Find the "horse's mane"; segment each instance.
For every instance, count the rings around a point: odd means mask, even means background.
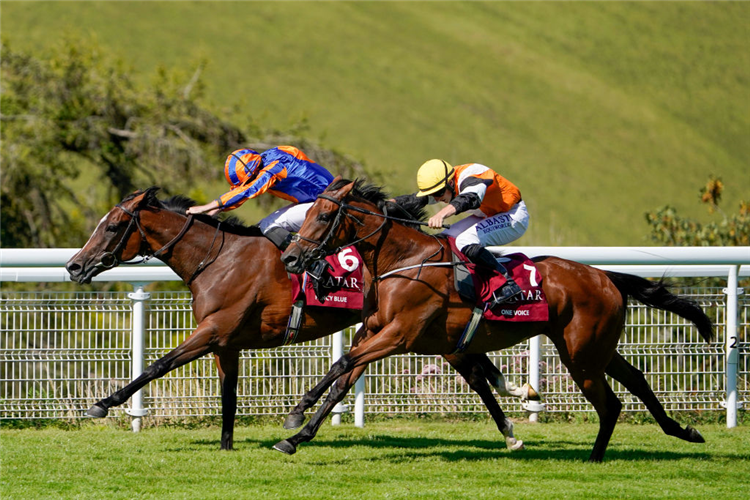
[[[151,187],[144,191],[138,191],[124,198],[123,203],[145,192],[145,199],[146,206],[172,211],[185,216],[188,208],[197,204],[194,200],[186,196],[180,195],[173,196],[164,200],[160,200],[155,196],[160,187]],[[193,216],[198,220],[215,227],[221,222],[221,229],[227,232],[243,236],[264,236],[257,225],[247,226],[238,218],[233,215],[222,220],[208,215],[201,214]]]
[[[398,204],[390,201],[391,197],[386,193],[382,187],[367,183],[360,179],[356,179],[354,187],[349,195],[356,199],[370,202],[376,205],[380,210],[389,215],[401,219],[412,219],[416,222],[424,222],[427,216],[426,211],[422,205],[416,197],[408,197],[399,199]],[[328,186],[327,190],[334,191],[352,182],[351,180],[341,179]],[[404,223],[407,227],[421,231],[421,225]]]

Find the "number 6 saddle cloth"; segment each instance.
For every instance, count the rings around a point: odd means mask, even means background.
[[[307,273],[300,275],[291,275],[292,283],[292,303],[303,300],[306,305],[311,306],[351,309],[363,309],[363,278],[361,257],[354,247],[347,247],[337,254],[325,258],[331,267],[325,277],[324,287],[330,291],[323,302],[319,301],[313,288],[312,280]]]
[[[523,291],[521,295],[492,309],[484,305],[492,301],[492,293],[504,284],[506,280],[501,274],[472,263],[456,248],[454,238],[449,238],[453,253],[455,286],[462,298],[473,303],[477,307],[484,309],[483,318],[488,320],[512,322],[524,322],[549,321],[549,311],[546,297],[542,288],[542,277],[533,262],[523,254],[517,253],[496,257],[498,261],[505,266],[509,273]]]

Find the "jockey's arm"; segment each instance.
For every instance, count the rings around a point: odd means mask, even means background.
[[[204,205],[198,205],[190,207],[186,210],[186,214],[191,215],[195,215],[205,213],[210,216],[213,216],[221,210],[216,200],[214,200],[209,203]]]
[[[276,160],[262,170],[257,177],[234,189],[226,193],[215,200],[210,204],[216,207],[220,210],[232,210],[239,207],[249,199],[254,198],[268,191],[278,180],[277,175],[284,170],[284,166]]]
[[[451,216],[456,214],[456,209],[452,204],[448,204],[443,208],[436,214],[429,219],[428,224],[430,228],[438,229],[442,227],[444,219]]]

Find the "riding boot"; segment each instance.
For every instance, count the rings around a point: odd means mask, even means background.
[[[267,238],[283,252],[288,247],[292,240],[292,234],[288,231],[280,227],[273,227],[263,234]]]
[[[484,247],[478,244],[469,244],[461,250],[473,263],[495,270],[507,279],[503,286],[493,292],[493,299],[490,305],[490,309],[513,298],[522,293],[522,290],[509,274],[505,266],[498,262],[491,252]]]

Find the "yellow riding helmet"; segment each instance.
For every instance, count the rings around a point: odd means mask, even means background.
[[[433,159],[424,163],[419,169],[417,175],[417,183],[420,191],[415,196],[420,197],[430,195],[439,191],[446,187],[447,183],[454,171],[453,167],[443,160],[437,159]]]

